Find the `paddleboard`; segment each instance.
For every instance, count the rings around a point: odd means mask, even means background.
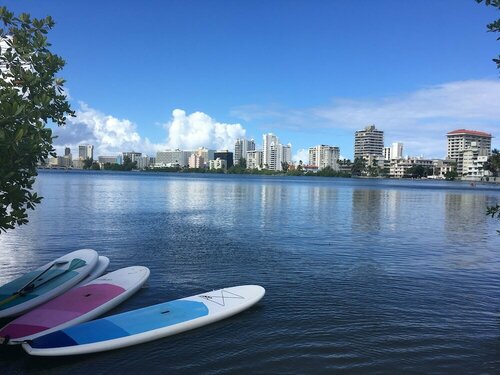
[[[134,293],[139,290],[149,277],[150,272],[147,267],[135,266],[117,270],[100,277],[82,286],[74,288],[36,308],[9,323],[0,330],[0,336],[10,344],[17,344],[23,341],[28,340],[93,319],[113,308],[128,298]]]
[[[10,316],[18,315],[35,307],[47,301],[64,292],[77,284],[88,275],[98,262],[98,255],[95,250],[87,249],[83,249],[72,252],[61,257],[0,287],[0,318]]]
[[[81,286],[103,275],[107,268],[108,268],[110,261],[108,257],[104,256],[98,256],[98,261],[96,265],[88,275],[81,281],[75,287]]]
[[[48,334],[22,344],[23,348],[31,355],[44,356],[56,356],[82,354],[105,351],[143,343],[179,333],[212,323],[231,316],[247,309],[258,302],[265,294],[264,288],[256,285],[246,285],[217,290],[181,299],[163,303],[119,314],[88,322]]]

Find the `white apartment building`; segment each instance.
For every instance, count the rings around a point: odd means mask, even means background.
[[[436,178],[440,178],[444,179],[446,175],[446,173],[450,172],[455,171],[456,167],[456,164],[454,160],[448,159],[443,160],[441,159],[437,159],[433,160],[433,168],[434,172],[433,174]]]
[[[161,151],[157,152],[155,166],[158,167],[167,167],[178,166],[183,167],[188,166],[188,160],[191,152],[175,149],[177,150],[169,150]]]
[[[270,170],[281,171],[282,169],[282,162],[291,163],[292,159],[292,151],[291,144],[284,145],[280,144],[277,136],[271,133],[263,134],[263,167]]]
[[[131,162],[139,162],[139,159],[142,158],[142,153],[138,152],[131,151],[131,152],[122,152],[123,158],[124,161],[126,157],[130,158]]]
[[[225,160],[218,158],[217,159],[209,161],[209,168],[210,170],[223,169],[227,169],[227,164],[226,160]]]
[[[433,160],[414,157],[409,157],[405,159],[392,159],[390,166],[390,170],[389,175],[393,178],[402,178],[410,168],[419,165],[426,167],[433,168]]]
[[[90,159],[93,160],[93,155],[94,147],[95,146],[86,144],[87,145],[79,145],[79,159],[82,160]]]
[[[277,170],[277,147],[279,143],[278,137],[272,133],[268,133],[263,135],[263,167],[272,170]]]
[[[238,165],[241,158],[246,158],[247,152],[250,151],[254,151],[255,149],[255,143],[254,139],[252,139],[248,140],[244,138],[242,139],[237,139],[235,143],[234,164]]]
[[[486,177],[490,176],[490,172],[484,170],[484,165],[487,161],[489,157],[488,150],[479,147],[477,142],[473,141],[467,149],[463,151],[462,158],[462,169],[461,176],[474,177]]]
[[[472,143],[475,142],[475,147],[483,150],[482,153],[487,153],[484,155],[491,156],[491,141],[492,135],[488,133],[473,130],[459,129],[447,133],[447,158],[456,160],[457,166],[457,173],[462,176],[463,172],[463,155],[464,151],[470,148]]]
[[[340,156],[340,151],[338,147],[325,145],[318,145],[313,147],[309,148],[309,165],[313,166],[317,166],[319,170],[320,170],[328,166],[337,171],[339,169],[338,160]]]
[[[375,125],[370,125],[361,130],[355,131],[354,158],[365,158],[369,156],[369,155],[382,156],[384,155],[384,132],[376,129]]]
[[[261,169],[263,165],[263,151],[261,150],[255,150],[251,151],[247,151],[246,156],[246,160],[247,168],[250,169]]]

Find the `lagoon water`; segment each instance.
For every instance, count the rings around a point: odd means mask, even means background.
[[[30,223],[0,236],[0,284],[65,253],[81,248],[92,248],[111,259],[110,270],[131,265],[145,265],[152,270],[147,286],[110,313],[120,312],[224,287],[246,284],[261,284],[268,292],[258,305],[235,317],[179,335],[125,349],[84,356],[56,358],[29,357],[20,347],[0,347],[0,374],[10,374],[329,374],[500,373],[500,236],[496,234],[500,222],[485,216],[485,206],[500,203],[500,186],[445,182],[212,175],[41,171],[35,188],[45,199],[30,215]]]

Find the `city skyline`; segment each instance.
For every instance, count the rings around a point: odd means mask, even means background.
[[[123,1],[118,13],[113,4],[100,4],[99,11],[83,2],[61,3],[56,2],[26,3],[7,1],[6,6],[17,13],[27,12],[36,17],[52,15],[57,24],[48,36],[54,50],[68,62],[63,72],[72,104],[78,115],[64,128],[54,129],[56,151],[62,155],[65,147],[76,149],[79,144],[94,144],[96,155],[107,155],[125,150],[136,150],[149,154],[168,148],[193,149],[200,146],[216,149],[232,149],[237,138],[260,139],[262,133],[273,132],[292,144],[293,160],[305,159],[309,147],[320,144],[338,145],[342,157],[353,158],[352,132],[373,124],[386,132],[385,144],[404,142],[405,154],[441,158],[446,155],[446,133],[459,128],[474,129],[496,135],[500,122],[500,80],[491,59],[496,53],[495,36],[486,32],[486,25],[495,18],[494,10],[469,1],[454,1],[407,3],[388,1],[367,4],[318,2],[313,4],[303,1],[254,4],[219,2],[178,2],[158,3],[137,9],[132,2]],[[493,137],[492,148],[500,148],[500,141]]]

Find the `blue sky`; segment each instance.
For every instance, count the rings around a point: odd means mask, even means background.
[[[486,24],[499,17],[498,12],[472,0],[288,1],[122,1],[8,1],[4,4],[13,12],[27,12],[36,17],[52,15],[57,25],[49,35],[54,51],[66,59],[67,64],[61,74],[66,80],[71,102],[78,115],[64,129],[57,129],[57,150],[70,145],[75,153],[78,143],[95,143],[97,154],[108,155],[132,149],[154,155],[155,151],[171,147],[232,147],[235,138],[244,135],[262,145],[262,133],[276,133],[283,143],[292,143],[294,159],[305,158],[307,148],[319,144],[339,145],[342,156],[353,158],[354,131],[372,123],[385,132],[385,143],[403,141],[405,154],[444,158],[446,151],[446,133],[459,127],[493,133],[493,147],[500,148],[500,78],[492,59],[499,54],[496,36],[486,32]]]

